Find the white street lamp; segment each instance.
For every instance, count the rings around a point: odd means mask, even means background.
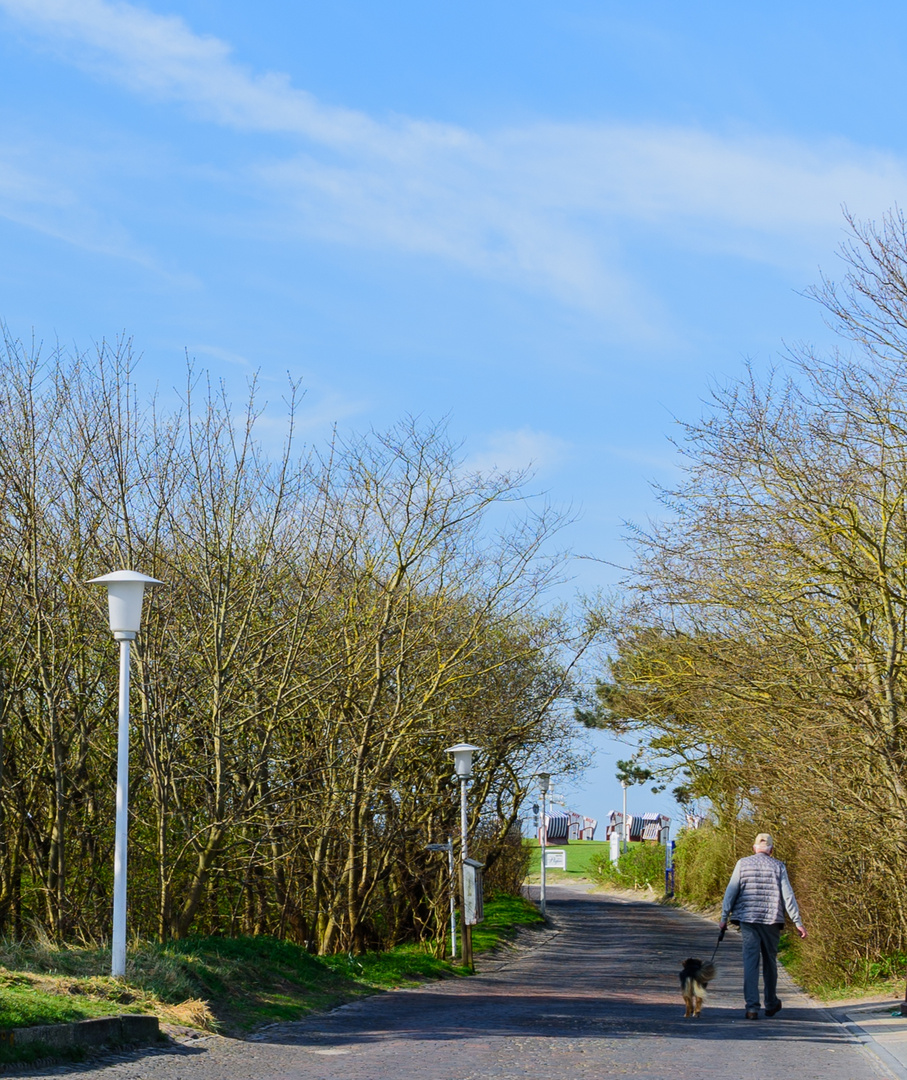
[[[541,799],[541,812],[539,836],[541,853],[540,900],[540,909],[542,916],[546,917],[546,856],[547,834],[546,798],[550,785],[550,773],[540,772],[534,777],[538,780]]]
[[[125,975],[126,939],[126,894],[127,872],[128,803],[130,643],[139,633],[144,590],[146,585],[163,584],[158,580],[133,571],[121,570],[93,579],[89,582],[107,586],[110,629],[120,645],[117,770],[112,953],[111,972],[115,978]]]
[[[446,749],[446,752],[454,754],[454,766],[456,774],[459,780],[464,781],[471,779],[472,771],[472,754],[481,748],[467,743],[461,743]]]
[[[479,747],[466,743],[459,743],[445,750],[453,755],[455,772],[460,788],[461,841],[460,860],[460,886],[461,900],[463,960],[467,967],[471,967],[473,963],[471,926],[466,922],[465,905],[465,885],[463,876],[464,864],[467,857],[467,805],[466,786],[472,775],[472,755]]]

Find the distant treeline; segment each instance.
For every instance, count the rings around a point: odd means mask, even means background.
[[[0,370],[0,934],[100,941],[110,932],[116,747],[117,651],[107,626],[105,591],[86,580],[114,569],[133,568],[167,583],[146,594],[142,632],[133,650],[129,881],[129,933],[166,939],[194,933],[269,933],[291,938],[317,952],[357,949],[434,936],[447,920],[447,858],[425,847],[459,834],[459,804],[447,746],[465,739],[481,747],[470,792],[470,828],[492,868],[510,835],[534,759],[572,764],[570,732],[562,717],[573,662],[583,649],[564,617],[542,611],[541,596],[563,565],[548,549],[558,516],[522,498],[523,476],[469,471],[441,428],[404,422],[389,432],[297,453],[292,436],[295,396],[289,389],[287,438],[277,453],[267,453],[255,435],[260,409],[254,387],[240,412],[190,371],[180,407],[166,410],[137,398],[128,346],[41,358],[6,336]]]
[[[787,357],[787,372],[755,373],[716,389],[701,420],[685,425],[680,446],[684,474],[675,489],[663,491],[667,519],[636,534],[637,559],[629,602],[607,614],[617,646],[588,722],[639,736],[647,759],[677,776],[681,800],[711,805],[711,826],[686,844],[679,886],[702,901],[720,898],[734,859],[748,852],[757,829],[776,834],[777,853],[789,863],[807,925],[813,932],[803,946],[803,969],[812,979],[853,978],[907,951],[907,391],[907,226],[898,212],[875,226],[851,222],[851,239],[842,252],[846,269],[841,283],[825,281],[812,293],[841,337],[841,349],[825,356],[803,348]]]

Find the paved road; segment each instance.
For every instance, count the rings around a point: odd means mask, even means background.
[[[598,1080],[629,1076],[638,1080],[789,1080],[872,1080],[894,1076],[825,1012],[788,984],[782,986],[783,1010],[774,1019],[744,1020],[739,936],[729,934],[716,956],[719,972],[701,1020],[685,1020],[676,972],[688,954],[708,958],[716,940],[716,926],[686,912],[552,888],[552,931],[539,931],[537,943],[500,962],[483,962],[480,975],[382,995],[302,1022],[273,1026],[248,1043],[209,1036],[161,1050],[137,1052],[88,1067],[80,1065],[21,1075],[67,1076],[71,1080],[435,1080]]]

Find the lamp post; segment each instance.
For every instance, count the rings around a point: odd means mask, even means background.
[[[621,832],[622,839],[621,850],[622,855],[628,850],[628,833],[627,810],[627,795],[628,783],[625,779],[621,781],[623,792],[623,816]]]
[[[546,918],[546,858],[547,836],[546,798],[550,785],[550,774],[545,771],[535,774],[539,784],[539,789],[541,797],[541,811],[539,835],[541,852],[540,881],[540,909],[542,916]]]
[[[134,640],[140,629],[142,603],[145,585],[163,584],[155,579],[134,571],[120,570],[89,581],[107,586],[110,630],[120,645],[118,720],[118,742],[115,833],[113,919],[111,973],[114,978],[125,975],[126,939],[126,895],[127,873],[129,721],[130,642]]]
[[[466,922],[465,899],[464,864],[467,857],[467,805],[466,786],[472,775],[472,755],[479,747],[466,743],[461,743],[448,748],[446,752],[453,754],[455,774],[460,788],[461,845],[460,850],[460,875],[462,957],[465,965],[471,968],[473,963],[471,926]]]

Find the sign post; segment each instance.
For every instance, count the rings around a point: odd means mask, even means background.
[[[665,851],[665,897],[670,898],[674,896],[674,873],[673,858],[674,842],[670,838],[670,818],[662,815],[660,819],[660,843],[664,845]]]
[[[453,839],[449,836],[447,844],[427,844],[427,850],[434,851],[446,851],[448,855],[449,881],[448,882],[450,917],[451,949],[451,957],[456,959],[457,951],[456,916],[454,874],[454,850]]]
[[[541,856],[540,861],[540,911],[543,917],[546,917],[546,871],[547,821],[546,798],[550,785],[550,774],[546,772],[535,774],[539,784],[539,790],[541,798],[541,819],[539,831],[539,836]]]

